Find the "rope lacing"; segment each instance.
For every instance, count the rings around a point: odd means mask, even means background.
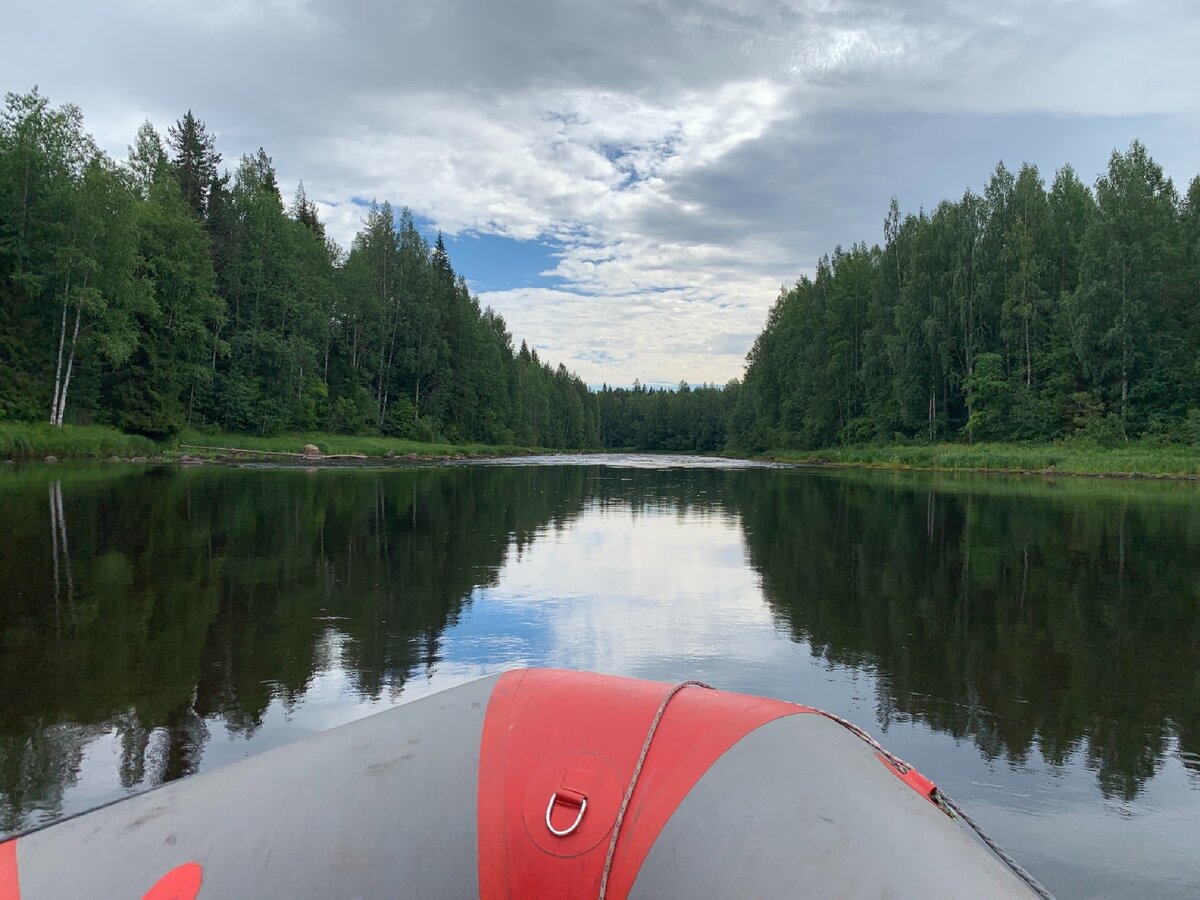
[[[597,900],[605,900],[610,872],[622,823],[643,768],[652,740],[670,700],[686,687],[693,686],[711,690],[715,689],[707,683],[694,680],[678,683],[670,689],[661,702],[650,725],[630,781],[625,793],[615,821],[607,852]]]
[[[713,690],[712,686],[701,681],[689,680],[674,685],[663,698],[648,729],[640,754],[616,817],[607,852],[597,900],[605,900],[609,878],[621,827],[640,776],[653,739],[669,703],[679,692],[690,686]],[[964,821],[1011,871],[1037,895],[1045,900],[1055,900],[1053,894],[992,839],[973,818],[962,809],[954,800],[935,786],[930,798],[949,818]],[[914,767],[887,749],[865,730],[844,718],[816,707],[802,706],[842,726],[870,746],[902,774],[912,772]]]

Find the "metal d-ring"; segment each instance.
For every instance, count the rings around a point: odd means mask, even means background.
[[[547,807],[545,819],[548,830],[557,837],[564,837],[570,835],[579,827],[587,807],[587,798],[582,796],[578,814],[574,821],[569,827],[564,830],[555,829],[551,821],[551,814],[555,804],[558,799],[557,792],[553,792]]]

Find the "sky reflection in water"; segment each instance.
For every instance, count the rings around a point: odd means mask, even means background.
[[[1192,896],[1200,887],[1190,835],[1200,832],[1200,766],[1196,763],[1200,649],[1200,503],[1188,485],[1106,485],[701,466],[660,469],[651,461],[612,458],[603,465],[480,466],[359,472],[23,470],[0,481],[7,507],[0,576],[15,588],[0,606],[0,685],[11,699],[0,718],[0,823],[8,831],[55,819],[170,778],[210,768],[489,673],[524,664],[587,669],[672,681],[689,678],[828,708],[868,727],[957,798],[1062,896]],[[48,540],[59,490],[68,545]]]

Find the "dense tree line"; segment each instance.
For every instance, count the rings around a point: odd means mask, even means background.
[[[648,388],[636,381],[631,389],[603,386],[597,395],[602,444],[609,448],[673,451],[717,452],[724,449],[727,443],[726,424],[736,392],[737,381],[723,387],[705,384],[694,388],[682,381],[676,389]]]
[[[997,167],[982,191],[903,216],[894,200],[885,220],[883,245],[838,248],[779,298],[748,357],[744,383],[671,389],[588,388],[563,366],[551,367],[523,343],[516,352],[502,316],[481,306],[451,264],[441,235],[431,247],[407,210],[373,203],[348,251],[331,241],[302,186],[285,205],[270,157],[261,149],[227,172],[205,125],[189,111],[163,137],[145,123],[123,162],[109,159],[85,130],[78,107],[54,108],[37,92],[7,95],[0,121],[0,419],[99,422],[161,438],[188,425],[262,434],[312,430],[564,447],[611,447],[669,451],[814,447],[863,441],[1046,440],[1077,436],[1106,445],[1139,437],[1200,442],[1200,177],[1182,197],[1139,142],[1113,157],[1091,189],[1065,166],[1047,187],[1035,166]]]
[[[932,210],[902,216],[894,200],[884,222],[884,246],[856,245],[820,259],[815,274],[782,291],[747,360],[745,379],[729,424],[731,446],[744,449],[791,446],[813,447],[870,440],[933,441],[946,439],[1049,440],[1075,435],[1107,445],[1133,437],[1200,441],[1200,176],[1183,197],[1137,141],[1125,153],[1113,152],[1107,170],[1090,189],[1066,166],[1047,187],[1035,166],[1024,165],[1015,174],[1000,163],[979,195],[971,191]]]
[[[263,150],[241,158],[232,172],[222,170],[213,135],[189,110],[163,137],[148,123],[141,127],[125,161],[115,162],[96,146],[75,106],[53,107],[36,90],[24,95],[8,94],[0,121],[0,418],[107,424],[161,438],[189,425],[255,433],[314,430],[566,447],[596,446],[600,439],[597,401],[577,376],[543,362],[523,344],[517,353],[501,316],[481,306],[451,264],[440,234],[431,248],[407,210],[373,203],[348,252],[330,240],[302,186],[285,206],[271,159]]]

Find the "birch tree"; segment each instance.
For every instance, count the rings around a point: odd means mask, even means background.
[[[1078,350],[1095,388],[1128,430],[1143,420],[1147,412],[1140,406],[1162,386],[1141,381],[1156,374],[1148,364],[1180,340],[1166,326],[1179,248],[1175,239],[1179,201],[1173,185],[1140,142],[1134,142],[1126,153],[1113,152],[1107,171],[1096,183],[1097,210],[1083,241],[1079,285],[1072,299],[1078,331]]]
[[[64,424],[70,387],[80,356],[90,351],[110,366],[119,366],[127,360],[137,344],[138,332],[135,314],[148,311],[152,302],[150,285],[139,276],[138,234],[132,192],[120,173],[107,157],[93,151],[83,169],[64,230],[64,236],[56,257],[61,308],[50,423],[60,428]]]

